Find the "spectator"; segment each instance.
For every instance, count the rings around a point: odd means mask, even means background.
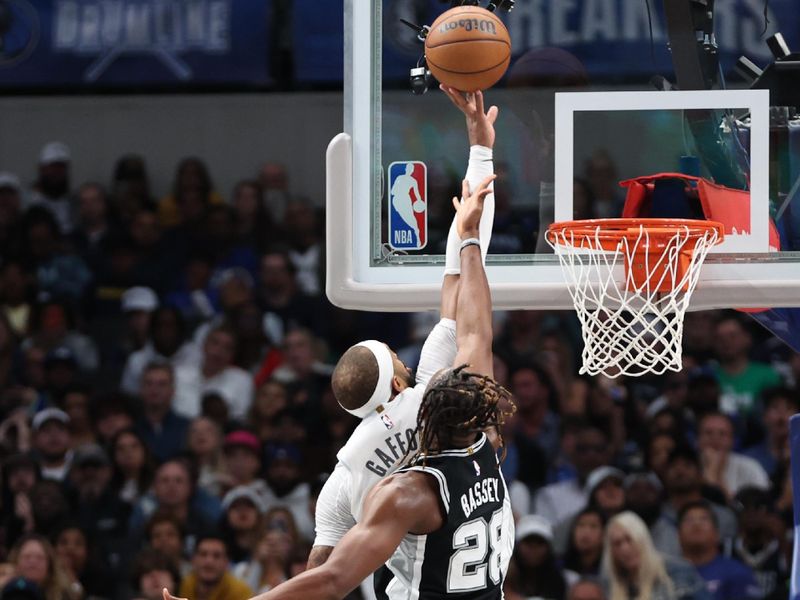
[[[645,454],[645,467],[652,471],[656,475],[660,481],[664,481],[665,470],[670,454],[679,443],[672,434],[666,433],[654,434],[646,441]]]
[[[707,413],[700,419],[698,427],[698,450],[701,456],[705,481],[710,485],[718,487],[725,493],[727,498],[732,498],[744,486],[753,486],[765,489],[769,488],[769,479],[763,468],[752,458],[733,452],[734,442],[734,426],[729,416],[719,413]]]
[[[4,313],[0,312],[0,390],[6,389],[14,383],[15,377],[13,371],[15,357],[18,347],[18,342],[17,337],[7,317]]]
[[[212,280],[216,280],[223,272],[233,269],[245,271],[251,277],[250,288],[257,273],[258,257],[250,247],[238,243],[236,232],[235,214],[232,208],[227,205],[217,205],[209,208],[204,221],[203,247],[213,259],[214,269]]]
[[[168,363],[149,363],[143,372],[141,386],[142,416],[137,420],[135,428],[160,463],[176,456],[186,448],[186,440],[189,424],[187,419],[177,414],[173,409],[173,400],[175,396],[175,385],[173,367]]]
[[[91,397],[91,390],[87,385],[75,384],[66,389],[63,395],[62,404],[65,412],[68,416],[71,442],[73,447],[95,442],[96,438],[90,413]]]
[[[278,529],[269,529],[262,534],[257,544],[253,558],[249,561],[238,565],[234,569],[234,575],[240,578],[258,594],[265,593],[290,578],[289,563],[292,546],[289,534]]]
[[[738,316],[729,313],[717,322],[714,335],[716,355],[719,361],[716,371],[722,392],[720,409],[727,414],[747,416],[758,409],[756,402],[760,394],[766,389],[780,384],[780,378],[776,371],[768,365],[751,361],[749,355],[752,344],[751,334],[743,322]]]
[[[751,570],[743,565],[739,561],[721,556],[719,551],[720,537],[714,513],[708,504],[702,501],[686,504],[680,511],[678,523],[680,541],[684,557],[696,568],[705,581],[708,592],[714,600],[740,600],[761,598],[759,591]]]
[[[104,445],[110,444],[114,437],[122,431],[133,427],[131,403],[128,397],[120,393],[97,394],[93,399],[90,412],[98,435],[98,441]]]
[[[320,283],[322,278],[324,248],[320,236],[320,231],[315,210],[308,200],[294,200],[287,205],[283,221],[287,239],[291,246],[289,256],[295,268],[297,282],[301,290],[308,295],[315,296],[321,293]]]
[[[586,506],[599,510],[603,514],[605,521],[625,508],[625,495],[623,487],[624,472],[616,468],[608,466],[602,466],[592,471],[586,481],[585,490],[588,497]],[[569,542],[569,533],[573,526],[575,516],[571,515],[559,523],[554,529],[554,545],[558,553],[562,555]]]
[[[236,228],[236,237],[239,242],[255,250],[263,250],[266,243],[275,243],[276,232],[271,216],[265,205],[264,196],[260,183],[254,180],[244,180],[237,183],[233,191],[232,200],[232,205],[235,212]]]
[[[509,375],[511,389],[517,405],[516,429],[514,439],[520,462],[518,479],[527,485],[531,489],[536,489],[545,483],[546,474],[546,465],[553,462],[559,451],[559,418],[550,408],[559,404],[550,378],[544,370],[533,363],[527,363],[512,370]]]
[[[774,511],[769,492],[753,487],[743,489],[735,496],[734,505],[738,514],[738,534],[734,542],[733,557],[752,570],[759,587],[759,598],[768,598],[772,594],[780,592],[789,572],[789,567],[780,541],[784,536],[784,528]]]
[[[39,469],[37,463],[30,455],[24,454],[9,455],[3,462],[0,474],[0,483],[3,489],[0,498],[0,561],[6,557],[9,549],[22,534],[33,532],[35,525],[30,495],[39,478]]]
[[[188,227],[196,227],[202,220],[209,206],[222,204],[224,201],[220,195],[213,190],[213,186],[207,166],[200,158],[190,157],[181,160],[177,167],[173,189],[172,193],[162,198],[158,205],[158,216],[163,227],[170,228],[179,225],[184,225]]]
[[[50,351],[60,348],[69,350],[72,360],[82,371],[87,372],[96,370],[99,364],[99,355],[93,339],[77,330],[74,313],[68,305],[62,302],[53,300],[45,302],[35,307],[30,324],[30,335],[23,345],[36,344]]]
[[[266,162],[262,167],[259,173],[258,180],[264,195],[264,204],[273,222],[278,223],[283,222],[286,209],[290,200],[288,171],[285,166],[281,164],[270,162]]]
[[[64,481],[69,470],[72,458],[69,427],[70,421],[67,414],[57,408],[48,408],[37,413],[32,420],[33,439],[34,447],[41,466],[41,473],[44,478],[59,481]]]
[[[265,511],[262,498],[249,486],[237,486],[230,490],[221,501],[224,512],[221,529],[227,541],[227,548],[231,563],[235,564],[249,561],[253,555],[257,545],[263,534],[262,520]]]
[[[666,555],[677,550],[675,527],[663,514],[662,507],[664,488],[661,482],[654,473],[643,472],[629,474],[624,481],[626,508],[639,516],[647,524],[655,548]]]
[[[145,533],[147,542],[153,550],[158,552],[174,563],[179,570],[181,578],[191,572],[191,563],[184,558],[184,541],[185,535],[183,525],[177,517],[164,510],[157,510],[147,523]]]
[[[567,600],[607,600],[602,586],[597,581],[590,579],[581,579],[570,586],[567,596]]]
[[[139,155],[128,154],[118,159],[115,165],[111,188],[114,211],[123,223],[130,223],[136,214],[143,209],[152,207],[153,203],[150,193],[150,186],[144,159]]]
[[[201,397],[208,392],[216,392],[224,398],[233,419],[244,420],[252,400],[253,392],[252,378],[243,370],[233,365],[237,347],[237,339],[233,330],[226,326],[219,326],[210,331],[203,344],[202,358],[199,365],[186,365],[178,368],[176,372],[177,393],[174,404],[175,411],[180,414],[189,418],[194,418],[200,414],[201,406]]]
[[[109,576],[110,572],[109,566],[100,559],[98,552],[92,552],[98,548],[80,525],[74,522],[68,522],[60,526],[54,537],[54,549],[60,565],[70,582],[70,587],[81,597],[111,597],[114,590],[114,583],[113,578]]]
[[[116,492],[118,498],[132,507],[148,492],[153,479],[154,467],[151,453],[144,440],[134,429],[123,429],[112,438],[110,448],[113,467],[112,487]]]
[[[126,344],[128,354],[141,350],[147,344],[152,328],[151,323],[153,314],[159,305],[158,297],[152,289],[140,286],[127,289],[122,296],[121,307],[126,319]]]
[[[567,585],[564,576],[557,566],[552,546],[553,532],[550,523],[535,514],[522,517],[517,525],[515,535],[516,543],[504,589],[505,595],[512,600],[532,597],[547,600],[557,600],[565,597]]]
[[[90,182],[82,184],[79,188],[76,195],[77,207],[77,226],[71,237],[76,252],[85,259],[90,269],[96,272],[103,252],[103,243],[111,233],[111,228],[109,210],[109,201],[105,189],[99,183]]]
[[[266,497],[266,506],[268,510],[274,507],[281,506],[288,508],[291,512],[300,534],[304,539],[309,540],[313,539],[314,531],[313,521],[307,510],[310,494],[310,487],[308,483],[302,482],[300,468],[303,463],[300,451],[297,447],[290,445],[271,446],[268,451],[268,465],[266,473],[266,478],[268,486],[268,493]]]
[[[262,384],[256,392],[254,401],[251,407],[248,420],[248,424],[256,434],[261,442],[273,441],[276,437],[277,419],[281,412],[288,408],[288,392],[285,385],[271,378]]]
[[[598,508],[605,515],[606,519],[622,511],[625,507],[625,494],[623,483],[626,474],[615,467],[603,466],[592,471],[586,481],[586,491],[589,498],[588,505]]]
[[[219,291],[212,281],[213,260],[208,253],[198,249],[188,257],[182,276],[177,285],[173,287],[166,297],[165,304],[176,308],[189,323],[198,323],[212,318],[220,310],[219,301]]]
[[[660,550],[666,554],[676,556],[681,555],[677,529],[678,515],[683,506],[705,499],[703,494],[708,492],[703,483],[700,462],[696,452],[688,446],[679,446],[670,454],[665,470],[664,484],[666,497],[662,509],[662,515],[673,527],[661,531]],[[724,505],[711,502],[710,505],[716,517],[721,540],[727,543],[735,537],[736,531],[735,515]]]
[[[609,600],[633,600],[637,598],[658,598],[681,600],[709,600],[703,581],[689,564],[676,559],[662,558],[654,548],[646,526],[642,520],[632,512],[627,511],[617,515],[610,521],[606,530],[602,563],[602,575],[608,589]]]
[[[157,509],[161,509],[177,518],[183,529],[185,541],[191,547],[198,535],[212,530],[221,513],[220,501],[201,490],[196,489],[193,475],[188,464],[182,460],[173,459],[162,464],[155,473],[152,492],[143,497],[135,507],[131,516],[130,531],[135,534],[141,531],[146,521]]]
[[[596,508],[588,507],[580,511],[573,520],[563,561],[567,582],[574,582],[583,577],[595,577],[599,575],[602,552],[605,523],[605,516]]]
[[[792,415],[800,412],[800,398],[795,390],[788,388],[773,388],[765,391],[762,397],[763,423],[766,430],[765,439],[760,443],[745,450],[744,455],[757,461],[769,477],[774,476],[779,465],[785,460],[789,453],[789,420]]]
[[[63,142],[54,141],[48,143],[42,148],[39,156],[38,177],[27,198],[27,207],[40,206],[47,210],[55,219],[62,233],[69,234],[73,231],[75,224],[75,215],[71,200],[70,181],[71,151]]]
[[[205,416],[200,416],[191,422],[188,433],[188,450],[199,469],[198,486],[214,496],[220,496],[223,491],[223,486],[231,487],[230,478],[226,468],[222,450],[223,442],[223,432],[221,426],[213,420]]]
[[[261,471],[261,445],[257,437],[251,432],[244,430],[235,430],[226,436],[224,442],[224,459],[226,472],[229,477],[229,483],[231,487],[247,487],[258,495],[262,504],[271,500],[270,493],[263,479],[257,478]]]
[[[63,521],[70,515],[71,508],[61,483],[53,480],[43,479],[35,484],[29,495],[33,517],[35,525],[34,532],[46,535],[50,534]]]
[[[131,354],[126,362],[120,386],[121,391],[133,395],[138,395],[141,382],[141,376],[146,366],[153,362],[169,362],[174,368],[195,363],[198,357],[198,352],[191,342],[185,341],[185,325],[181,315],[175,308],[165,306],[155,310],[151,319],[150,338],[142,349]]]
[[[252,590],[242,581],[231,574],[228,569],[228,557],[224,541],[220,537],[210,536],[199,538],[192,559],[192,572],[182,580],[179,591],[179,596],[200,600],[246,600],[253,596]]]
[[[31,534],[22,538],[16,543],[9,556],[10,560],[15,566],[16,574],[37,585],[44,593],[45,600],[76,600],[80,597],[71,589],[68,578],[59,565],[52,546],[45,537],[37,534]]]
[[[113,473],[110,459],[104,449],[95,444],[88,444],[75,450],[69,474],[68,482],[73,495],[74,517],[80,524],[81,528],[94,539],[96,546],[105,556],[112,552],[116,552],[121,542],[127,535],[127,527],[131,510],[129,506],[118,497],[111,485]]]
[[[177,564],[167,556],[155,550],[144,550],[136,557],[132,571],[131,586],[133,591],[132,598],[136,600],[163,600],[163,589],[176,590],[181,580]]]
[[[9,258],[4,254],[4,260],[0,270],[0,308],[11,325],[16,336],[20,338],[28,333],[30,315],[32,311],[31,299],[35,281],[26,268],[20,261]]]
[[[612,457],[608,434],[603,430],[590,423],[584,423],[575,435],[575,456],[574,461],[577,473],[577,478],[552,484],[542,488],[536,496],[534,513],[542,516],[552,523],[559,523],[577,512],[587,504],[588,494],[585,485],[589,474],[598,467],[609,464]]]
[[[40,297],[62,299],[76,305],[83,299],[86,290],[92,279],[92,274],[82,259],[76,255],[63,253],[62,239],[58,224],[53,216],[47,209],[40,207],[33,207],[26,212],[22,225],[25,256],[29,271],[35,273]]]
[[[20,244],[18,224],[21,218],[22,196],[22,188],[18,177],[10,172],[0,172],[0,255],[5,256],[17,255],[20,250]]]
[[[274,315],[281,323],[281,334],[292,327],[306,327],[318,335],[324,335],[330,326],[327,322],[328,314],[326,307],[319,299],[302,293],[296,279],[296,271],[288,253],[273,249],[265,252],[260,261],[258,300],[265,313]]]

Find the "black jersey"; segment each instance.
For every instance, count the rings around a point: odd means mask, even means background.
[[[436,531],[425,535],[408,534],[387,564],[394,577],[385,588],[385,596],[393,600],[431,600],[451,596],[464,600],[495,600],[502,597],[502,586],[513,546],[514,530],[509,498],[495,451],[484,434],[478,441],[466,449],[445,451],[439,454],[428,456],[425,463],[404,468],[397,472],[414,470],[429,474],[436,481],[445,515],[444,525]]]

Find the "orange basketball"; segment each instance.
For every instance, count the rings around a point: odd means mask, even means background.
[[[425,41],[425,56],[428,67],[439,82],[465,92],[488,89],[502,77],[509,65],[511,52],[510,37],[506,28],[502,22],[494,13],[477,6],[463,6],[449,9],[433,22]]]

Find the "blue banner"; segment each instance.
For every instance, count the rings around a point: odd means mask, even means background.
[[[139,87],[181,84],[239,84],[260,85],[269,83],[267,42],[269,2],[245,0],[1,0],[0,5],[0,87],[51,87],[64,86]]]
[[[507,25],[512,41],[512,70],[527,52],[527,67],[558,68],[547,53],[537,53],[545,48],[556,47],[571,53],[586,69],[591,83],[602,83],[607,80],[637,78],[646,83],[651,75],[660,74],[674,80],[662,0],[516,0],[514,11],[498,13]],[[736,59],[743,54],[762,67],[773,60],[764,39],[778,30],[782,33],[793,50],[800,51],[800,15],[796,0],[768,0],[766,24],[764,16],[766,0],[731,0],[715,4],[715,32],[723,71],[726,76],[732,75]],[[342,1],[297,0],[294,19],[294,45],[297,81],[342,81]],[[429,24],[448,7],[439,0],[382,0],[380,24],[383,36],[383,81],[399,82],[407,80],[409,70],[423,54],[423,47],[412,30],[400,22],[400,18],[419,24]],[[357,3],[361,10],[369,9]],[[309,8],[302,12],[297,7]]]

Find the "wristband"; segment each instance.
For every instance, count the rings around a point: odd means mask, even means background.
[[[469,238],[462,240],[460,246],[459,253],[463,251],[467,247],[471,245],[475,245],[480,246],[480,239],[472,237],[474,238]]]

